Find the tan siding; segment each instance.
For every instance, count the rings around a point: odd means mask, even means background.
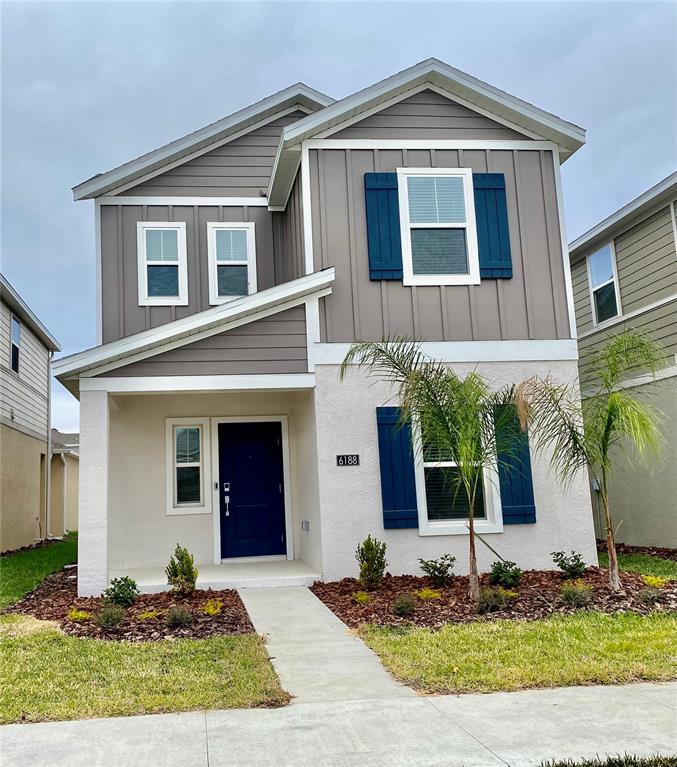
[[[585,332],[593,327],[592,307],[590,302],[589,283],[587,268],[587,259],[578,260],[571,268],[572,276],[572,284],[576,317],[577,329],[579,334]]]
[[[431,90],[425,90],[411,96],[331,135],[331,138],[362,139],[447,139],[451,138],[466,139],[525,139],[524,135],[502,125]]]
[[[305,116],[305,112],[298,111],[276,119],[266,125],[209,152],[163,173],[126,191],[126,195],[187,196],[258,196],[267,189],[280,136],[283,127]]]
[[[378,340],[387,335],[401,334],[427,340],[551,339],[569,337],[569,330],[554,175],[550,153],[527,150],[330,150],[310,151],[310,171],[315,269],[336,266],[336,278],[331,295],[321,301],[321,338],[328,341]],[[478,172],[492,171],[505,173],[514,275],[511,280],[483,280],[480,286],[404,287],[400,281],[373,281],[369,280],[363,173],[373,171],[389,172],[405,167],[469,167]]]
[[[223,333],[214,335],[186,345],[102,374],[108,377],[131,376],[149,376],[300,373],[307,372],[307,355],[305,313],[304,306],[299,306]]]

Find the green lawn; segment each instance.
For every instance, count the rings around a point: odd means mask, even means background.
[[[626,554],[620,553],[618,556],[619,568],[623,571],[632,572],[647,575],[652,575],[664,577],[672,579],[677,579],[677,561],[665,559],[644,554]],[[600,567],[608,567],[608,554],[605,552],[599,552],[599,563]]]
[[[643,680],[669,680],[677,677],[677,614],[653,613],[645,616],[630,613],[610,615],[593,612],[526,622],[504,620],[445,625],[441,630],[388,628],[365,625],[361,632],[365,641],[381,658],[386,667],[400,680],[424,692],[447,693],[506,691],[526,688],[628,683]]]
[[[0,723],[88,718],[213,708],[227,708],[282,705],[288,701],[288,696],[281,688],[267,656],[262,640],[255,635],[141,643],[114,642],[64,636],[53,624],[18,615],[0,616]]]
[[[77,534],[72,533],[64,540],[53,543],[47,546],[0,557],[0,610],[16,602],[33,589],[48,575],[61,569],[64,565],[76,562],[77,558]]]
[[[563,761],[557,760],[549,762],[543,763],[541,767],[677,767],[677,756],[667,756],[637,757],[629,755],[619,755],[617,756],[598,758],[587,760],[567,760]]]

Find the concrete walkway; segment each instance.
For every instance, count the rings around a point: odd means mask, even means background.
[[[296,703],[284,708],[204,712],[0,727],[0,764],[4,767],[265,767],[424,767],[490,767],[497,765],[536,767],[544,759],[580,757],[627,752],[638,755],[677,753],[677,684],[640,684],[622,687],[589,687],[481,695],[422,697],[415,696],[365,700]]]
[[[265,636],[267,649],[282,686],[293,696],[296,703],[326,701],[390,699],[415,697],[415,693],[395,680],[382,666],[377,656],[362,643],[308,588],[301,587],[285,588],[246,588],[239,592],[257,633]]]

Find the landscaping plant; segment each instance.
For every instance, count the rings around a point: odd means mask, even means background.
[[[574,580],[569,582],[565,582],[561,588],[561,592],[562,600],[568,605],[574,607],[582,607],[586,605],[591,601],[592,593],[592,588],[579,580]]]
[[[193,621],[192,613],[185,607],[181,605],[171,607],[167,612],[166,617],[166,625],[170,628],[183,628],[191,625]]]
[[[522,570],[513,562],[506,560],[500,560],[493,563],[490,570],[489,579],[492,584],[502,586],[508,588],[512,588],[518,586],[521,580],[522,574]]]
[[[581,554],[572,550],[570,556],[561,551],[552,552],[551,554],[553,561],[568,578],[580,578],[585,574],[586,566]]]
[[[103,591],[103,595],[109,602],[124,607],[129,607],[134,603],[139,593],[139,591],[135,580],[126,576],[117,578],[113,578],[110,583],[109,587]]]
[[[78,623],[82,623],[90,620],[93,616],[92,614],[86,611],[71,607],[68,614],[68,619],[74,622]]]
[[[364,591],[356,591],[353,595],[354,600],[359,604],[366,604],[372,599],[368,592]]]
[[[632,447],[634,454],[641,463],[647,464],[650,454],[659,454],[664,441],[659,427],[660,413],[650,405],[635,398],[632,390],[622,386],[628,374],[639,371],[654,374],[665,357],[662,347],[647,335],[629,330],[609,338],[595,356],[585,376],[598,387],[579,404],[578,384],[559,385],[546,378],[534,377],[518,386],[517,397],[521,422],[534,438],[535,450],[550,452],[550,463],[557,477],[566,485],[581,471],[588,470],[598,483],[600,498],[604,512],[611,588],[618,592],[621,588],[615,542],[615,532],[609,497],[609,476],[615,458],[626,445]]]
[[[437,559],[428,560],[418,559],[422,571],[432,580],[434,585],[438,587],[445,587],[452,581],[454,576],[453,569],[456,559],[454,556],[446,554]]]
[[[477,603],[480,589],[476,555],[474,517],[486,470],[498,468],[498,455],[514,453],[520,430],[515,425],[514,408],[514,387],[505,387],[495,393],[480,374],[472,371],[463,379],[447,366],[426,356],[418,343],[406,338],[394,338],[381,342],[357,342],[351,346],[342,364],[340,374],[342,379],[352,365],[365,367],[370,375],[380,378],[394,388],[400,407],[400,425],[411,422],[420,438],[414,438],[414,449],[431,461],[449,461],[455,464],[454,470],[445,472],[451,498],[461,497],[465,502],[468,512],[469,546],[469,597]]]
[[[124,620],[125,614],[125,609],[118,605],[108,602],[104,602],[97,617],[97,623],[100,628],[104,630],[110,630],[115,628]]]
[[[359,580],[362,586],[366,589],[374,589],[379,587],[383,579],[387,563],[385,555],[387,545],[385,542],[381,542],[369,535],[364,541],[358,545],[355,556],[359,566]]]
[[[397,596],[394,601],[392,606],[392,610],[395,615],[399,617],[410,617],[415,611],[416,603],[413,594],[405,593]]]
[[[210,616],[214,616],[218,615],[222,612],[223,606],[222,600],[218,599],[210,599],[205,602],[202,609],[205,614]]]
[[[424,600],[436,600],[441,598],[441,591],[425,587],[414,593],[417,598]]]
[[[194,565],[194,559],[187,549],[181,546],[177,543],[174,554],[171,558],[165,572],[167,576],[168,582],[174,592],[180,595],[185,596],[192,594],[195,591],[198,572]]]
[[[487,587],[481,589],[478,604],[478,612],[481,614],[498,611],[504,609],[509,605],[510,601],[518,596],[517,592],[512,591],[499,586]]]

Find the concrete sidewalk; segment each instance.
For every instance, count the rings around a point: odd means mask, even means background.
[[[503,765],[534,767],[546,759],[580,757],[627,752],[638,755],[677,753],[677,683],[603,687],[572,688],[479,695],[424,697],[413,696],[364,700],[295,703],[285,708],[204,712],[27,725],[11,725],[0,728],[0,764],[4,767],[211,767],[347,767],[352,764],[361,767],[465,767]]]

